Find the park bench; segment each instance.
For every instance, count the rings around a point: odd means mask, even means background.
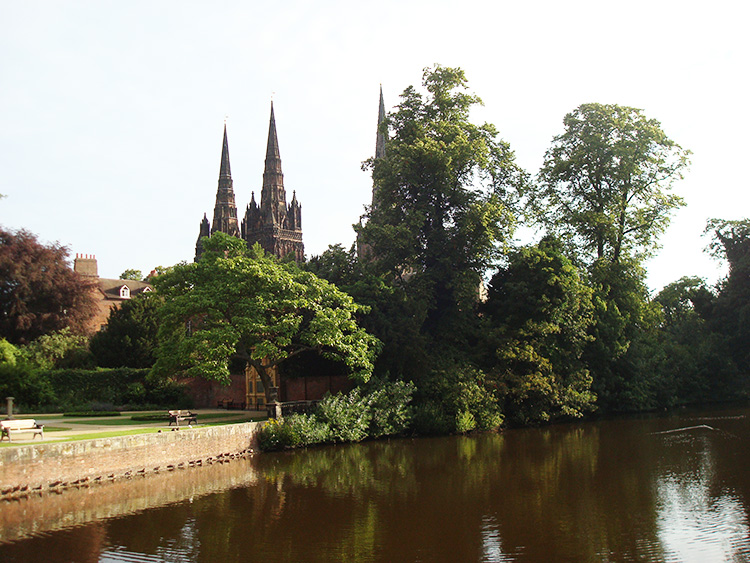
[[[7,435],[9,442],[12,442],[12,435],[20,433],[33,433],[34,435],[39,434],[42,440],[44,439],[43,432],[43,425],[38,425],[34,419],[16,419],[12,420],[6,420],[0,421],[1,434],[0,435],[0,442]]]
[[[197,424],[197,415],[188,410],[169,410],[168,413],[170,417],[170,421],[169,423],[170,427],[175,422],[179,427],[181,421],[186,421],[190,424]]]

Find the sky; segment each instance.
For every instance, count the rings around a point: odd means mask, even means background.
[[[271,102],[274,106],[287,198],[295,191],[302,206],[303,236],[308,258],[337,243],[347,248],[354,242],[353,226],[371,199],[371,179],[360,164],[374,153],[380,84],[389,111],[408,85],[420,86],[423,69],[436,64],[463,68],[471,90],[485,101],[472,115],[473,121],[493,123],[526,170],[535,176],[553,137],[563,132],[562,118],[584,102],[614,103],[643,109],[647,117],[659,120],[667,136],[692,152],[690,168],[674,189],[688,204],[675,213],[658,254],[646,264],[652,292],[683,276],[701,276],[712,284],[726,274],[726,266],[703,252],[709,240],[702,235],[708,218],[741,219],[749,216],[750,190],[744,168],[750,122],[748,95],[750,60],[746,7],[738,1],[638,0],[627,2],[529,0],[524,2],[465,0],[293,1],[55,1],[15,2],[0,0],[0,195],[0,226],[34,232],[43,243],[59,242],[75,253],[96,255],[101,277],[117,277],[128,268],[144,271],[193,259],[202,214],[212,220],[225,119],[238,213],[241,217],[253,191],[260,195]]]

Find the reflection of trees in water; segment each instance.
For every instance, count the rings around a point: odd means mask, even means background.
[[[656,418],[564,425],[466,437],[391,440],[262,455],[250,462],[181,472],[185,480],[196,474],[209,481],[232,468],[227,485],[215,484],[216,493],[190,498],[175,492],[182,501],[56,535],[68,547],[74,537],[80,539],[83,554],[118,545],[131,552],[159,555],[175,550],[197,561],[293,560],[316,561],[362,560],[447,561],[509,560],[514,561],[660,561],[679,551],[666,532],[680,531],[679,524],[665,528],[665,516],[701,512],[705,526],[738,524],[737,534],[747,533],[747,518],[742,512],[747,505],[748,425],[725,429],[742,440],[704,436],[699,448],[690,449],[684,438],[652,434],[682,424],[683,420]],[[745,540],[733,553],[745,554],[749,543]],[[44,538],[43,549],[53,550],[54,541]],[[163,482],[178,488],[179,478]],[[27,550],[22,561],[36,560]],[[727,483],[737,484],[737,489],[727,490]]]
[[[653,527],[655,513],[650,469],[637,461],[648,454],[649,446],[638,431],[629,431],[627,425],[619,428],[616,423],[603,423],[605,428],[596,424],[564,425],[510,432],[506,437],[506,463],[502,464],[493,491],[492,515],[500,531],[505,549],[512,553],[524,553],[520,560],[534,561],[548,559],[553,553],[558,560],[587,561],[644,559],[643,546],[656,545]]]
[[[745,490],[740,486],[744,481],[733,477],[747,470],[748,457],[747,450],[738,436],[747,436],[747,428],[733,432],[704,425],[688,428],[683,432],[676,432],[661,436],[662,446],[659,475],[656,485],[658,500],[658,532],[665,551],[673,559],[683,561],[721,561],[738,560],[750,557],[750,549],[746,539],[750,537]],[[736,426],[731,418],[716,426]]]

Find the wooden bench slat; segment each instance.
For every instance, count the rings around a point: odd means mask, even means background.
[[[35,437],[38,433],[42,439],[44,439],[43,432],[44,425],[38,425],[34,419],[16,419],[12,420],[8,420],[0,421],[0,441],[7,435],[9,442],[12,442],[12,434],[15,433],[32,432]]]

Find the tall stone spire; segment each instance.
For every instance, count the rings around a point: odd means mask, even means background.
[[[263,184],[261,194],[261,207],[266,215],[265,220],[282,226],[286,212],[286,199],[275,119],[274,110],[272,101],[265,164],[263,176]]]
[[[378,118],[376,132],[376,142],[374,159],[377,160],[386,156],[387,133],[383,124],[386,118],[383,94],[382,83],[380,86],[379,99]],[[363,242],[358,234],[356,243],[358,256],[363,259],[372,256],[372,249],[369,244]],[[370,209],[370,213],[378,207],[379,200],[377,184],[373,181],[372,190],[372,199]]]
[[[218,231],[234,236],[240,237],[240,232],[237,219],[237,212],[230,166],[226,125],[225,123],[220,170],[211,234]]]
[[[257,242],[268,252],[281,258],[291,253],[298,262],[304,261],[304,246],[302,242],[301,219],[301,206],[294,195],[291,205],[287,206],[273,103],[272,102],[260,205],[256,205],[254,198],[248,206],[242,224],[242,234],[250,247]]]
[[[380,129],[386,117],[384,103],[382,84],[380,86],[379,109],[378,116],[376,140],[375,159],[383,158],[386,154],[386,133]]]

